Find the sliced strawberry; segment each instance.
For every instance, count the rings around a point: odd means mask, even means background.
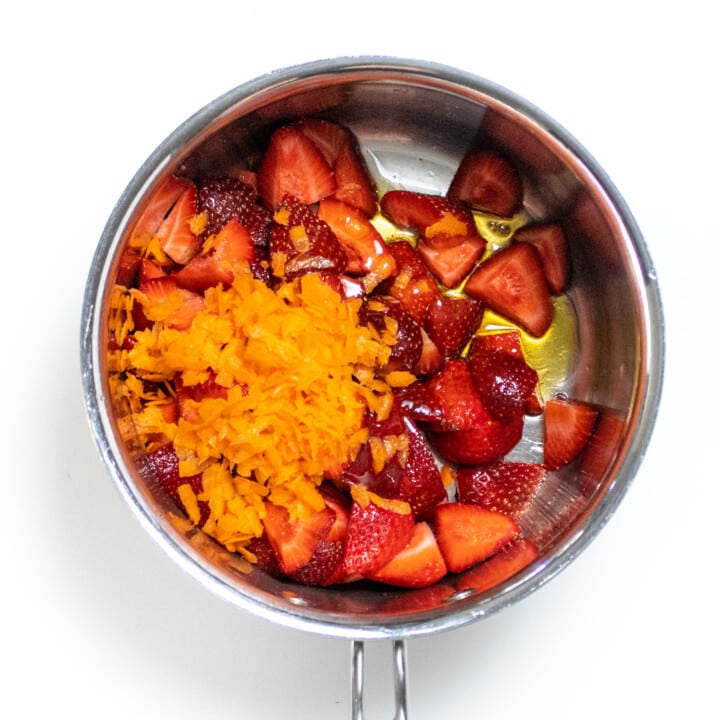
[[[342,541],[332,541],[325,539],[319,541],[310,559],[296,571],[290,575],[291,579],[304,585],[325,587],[344,580],[344,545]]]
[[[466,154],[456,172],[447,193],[449,197],[464,201],[482,210],[504,217],[510,217],[521,208],[523,193],[522,180],[515,166],[498,153],[488,150],[475,150]]]
[[[203,293],[206,289],[220,285],[227,288],[233,282],[233,272],[225,267],[219,261],[213,253],[202,253],[192,258],[186,265],[173,275],[179,286],[198,293]]]
[[[258,171],[258,193],[269,208],[274,209],[280,207],[285,197],[291,195],[306,205],[310,205],[333,193],[337,187],[331,168],[316,145],[297,128],[286,126],[277,129],[273,134]]]
[[[430,338],[425,330],[421,328],[422,347],[420,356],[412,371],[416,376],[423,376],[432,374],[438,371],[444,365],[444,359],[437,346]]]
[[[165,276],[148,280],[140,284],[138,289],[145,295],[141,302],[144,315],[152,322],[156,319],[171,328],[179,330],[184,330],[190,327],[195,316],[205,308],[204,298],[195,292],[181,287],[173,277]]]
[[[410,244],[404,241],[397,241],[389,244],[389,250],[395,260],[397,268],[397,273],[388,291],[390,295],[401,301],[405,307],[420,325],[423,325],[429,304],[438,297],[440,293],[435,279],[415,250]]]
[[[516,462],[505,461],[474,467],[459,467],[456,472],[457,496],[459,502],[473,504],[514,517],[518,515],[526,509],[545,476],[545,467],[538,463]]]
[[[233,217],[224,224],[217,233],[212,246],[214,256],[222,266],[232,270],[237,264],[245,262],[251,264],[255,258],[256,252],[252,238],[248,230],[238,219]]]
[[[202,239],[192,231],[191,222],[197,214],[197,189],[193,183],[185,189],[177,200],[172,209],[156,231],[160,246],[164,253],[179,265],[186,265],[200,250]]]
[[[570,271],[570,267],[567,240],[562,227],[556,223],[539,223],[526,226],[515,232],[514,241],[527,242],[536,247],[539,253],[550,289],[553,294],[558,295],[564,292],[568,282]]]
[[[337,188],[331,197],[357,208],[370,218],[376,213],[378,203],[377,190],[354,138],[350,137],[341,148],[333,167]]]
[[[152,490],[162,488],[178,507],[182,508],[183,506],[178,489],[182,484],[189,484],[196,495],[200,494],[203,490],[201,473],[188,477],[180,477],[178,457],[172,445],[167,443],[137,460],[138,471],[146,484]],[[204,524],[210,513],[208,504],[203,501],[198,501],[200,513],[199,527]]]
[[[517,355],[524,357],[521,343],[520,334],[517,330],[504,330],[497,332],[491,331],[478,334],[473,338],[469,348],[468,357],[478,354],[492,354],[497,351],[506,352],[513,355]]]
[[[267,537],[264,533],[259,537],[251,538],[245,548],[256,557],[256,566],[273,577],[279,577],[283,574],[279,566],[278,559]]]
[[[482,318],[484,308],[481,301],[468,297],[452,297],[442,295],[429,305],[425,323],[425,327],[430,338],[444,357],[451,357],[463,349],[477,329]]]
[[[394,586],[410,588],[426,587],[443,578],[448,571],[431,527],[425,522],[420,522],[415,525],[413,534],[408,544],[385,565],[370,575],[370,579]]]
[[[441,247],[433,246],[426,242],[420,241],[417,248],[418,253],[433,275],[447,288],[452,288],[459,284],[473,269],[476,264],[483,256],[486,246],[486,241],[478,236],[465,239],[456,240]]]
[[[523,413],[527,403],[533,395],[538,381],[538,373],[527,364],[522,355],[498,350],[491,352],[478,352],[477,347],[468,354],[467,360],[475,387],[484,405],[495,418],[503,422],[509,422],[517,415]]]
[[[388,261],[385,265],[388,277],[395,271],[395,261],[381,235],[370,222],[366,214],[354,206],[334,198],[322,199],[318,207],[318,217],[328,224],[343,247],[347,255],[347,272],[363,276],[378,266],[377,260],[379,255],[384,255]]]
[[[492,309],[516,323],[533,335],[540,336],[546,332],[552,321],[553,312],[550,293],[540,258],[536,249],[528,243],[517,243],[499,251],[478,266],[465,285],[465,291],[471,296],[482,300]]]
[[[329,226],[315,214],[311,208],[301,203],[295,198],[287,196],[275,214],[270,237],[270,254],[282,253],[286,259],[284,270],[285,276],[289,278],[308,272],[331,272],[341,274],[347,269],[347,254]]]
[[[591,495],[600,485],[609,469],[614,458],[619,451],[622,438],[625,431],[625,423],[622,417],[615,412],[605,409],[599,413],[592,435],[582,456],[580,470],[580,490],[587,496]]]
[[[467,590],[472,589],[478,592],[483,592],[510,578],[532,563],[539,555],[537,546],[527,538],[520,538],[508,545],[486,561],[464,574],[458,581],[456,590]]]
[[[544,458],[545,466],[550,470],[556,470],[569,463],[582,451],[592,434],[598,414],[598,410],[591,405],[582,401],[555,397],[546,402],[544,414]]]
[[[432,246],[438,248],[448,243],[454,244],[459,239],[477,237],[477,229],[472,215],[463,203],[443,196],[400,190],[392,190],[385,193],[380,202],[381,212],[397,226],[404,229],[415,229]]]
[[[172,175],[165,180],[151,197],[147,206],[143,211],[134,228],[133,234],[138,237],[146,234],[154,235],[181,195],[193,185],[190,180]]]
[[[293,125],[314,143],[320,151],[330,167],[334,167],[341,150],[350,137],[349,131],[344,127],[332,121],[320,118],[303,118]]]
[[[344,563],[346,576],[360,575],[365,576],[372,574],[385,565],[409,543],[414,531],[415,521],[409,505],[402,501],[384,499],[360,486],[352,487],[353,503],[349,521]]]
[[[311,511],[307,517],[292,521],[286,508],[265,502],[266,514],[262,522],[268,539],[277,557],[280,570],[287,575],[292,575],[309,562],[315,553],[319,543],[324,540],[333,524],[335,517],[334,511],[327,506],[321,511]]]
[[[381,334],[391,331],[395,338],[386,370],[412,370],[420,358],[422,347],[422,340],[420,327],[411,315],[406,311],[401,303],[395,297],[379,295],[371,297],[361,307],[359,313],[359,319],[362,325],[371,325]]]
[[[437,507],[434,523],[435,536],[449,572],[461,572],[492,556],[519,536],[519,528],[516,521],[511,517],[473,505],[455,502],[443,504]]]

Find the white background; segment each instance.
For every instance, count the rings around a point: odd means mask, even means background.
[[[655,262],[665,305],[667,346],[665,391],[653,441],[629,494],[602,533],[573,565],[538,592],[510,609],[462,630],[409,641],[410,717],[415,720],[457,717],[502,718],[719,717],[716,696],[718,625],[716,530],[720,475],[716,461],[718,264],[717,188],[718,182],[717,53],[708,2],[638,3],[535,2],[410,4],[399,2],[329,3],[171,2],[78,3],[16,3],[21,10],[3,10],[0,67],[2,90],[0,175],[2,291],[1,367],[2,509],[0,645],[0,714],[13,718],[191,719],[286,718],[333,720],[349,717],[349,643],[274,626],[215,598],[167,559],[132,516],[100,463],[86,421],[79,374],[79,323],[83,287],[95,244],[118,196],[147,155],[186,117],[229,88],[281,66],[332,56],[377,54],[440,61],[494,80],[546,110],[579,139],[611,176],[636,216]],[[367,719],[391,717],[390,646],[382,641],[367,650]]]

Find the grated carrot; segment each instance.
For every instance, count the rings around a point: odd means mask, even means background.
[[[389,360],[395,334],[359,324],[360,298],[344,299],[315,274],[308,274],[272,289],[253,277],[245,265],[229,288],[216,287],[206,290],[203,309],[196,314],[190,327],[181,330],[164,325],[161,313],[152,327],[135,333],[133,347],[123,352],[124,392],[131,398],[136,427],[148,433],[163,434],[174,443],[182,477],[203,473],[203,490],[196,499],[207,503],[211,514],[202,529],[232,551],[241,551],[252,538],[263,534],[264,500],[287,508],[293,519],[325,506],[318,488],[324,477],[335,477],[368,439],[366,419],[368,408],[384,420],[392,404],[392,387],[377,373]],[[205,382],[211,374],[227,390],[226,397],[207,397],[191,402],[192,412],[182,413],[174,424],[156,406],[168,397],[147,397],[143,389],[146,380],[171,386],[179,375],[185,387]],[[200,517],[188,484],[183,486],[182,502],[191,516]]]

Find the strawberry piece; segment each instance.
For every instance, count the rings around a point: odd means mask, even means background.
[[[526,509],[545,476],[545,467],[539,463],[513,462],[507,461],[487,464],[482,466],[458,468],[456,472],[457,496],[459,502],[477,505],[493,511],[515,517]]]
[[[582,401],[571,399],[567,399],[559,396],[548,400],[545,406],[544,425],[544,464],[550,470],[556,470],[569,463],[578,456],[590,439],[599,412],[591,405]]]
[[[625,431],[625,423],[622,417],[613,411],[603,410],[599,414],[591,437],[582,456],[579,474],[580,478],[580,489],[585,496],[590,496],[600,485],[614,458],[619,450],[622,437]]]
[[[205,308],[204,298],[200,295],[179,285],[174,277],[166,276],[151,279],[141,283],[138,288],[145,296],[142,305],[143,315],[151,315],[157,310],[163,317],[162,321],[166,326],[179,330],[184,330],[190,327],[196,314]]]
[[[203,491],[201,474],[180,478],[178,457],[171,443],[167,443],[137,460],[138,473],[151,490],[162,488],[179,508],[184,508],[178,490],[182,484],[189,484],[197,496]],[[198,526],[202,527],[208,518],[210,513],[208,503],[199,500],[200,518]]]
[[[488,413],[488,420],[483,424],[479,424],[469,429],[446,432],[430,431],[428,436],[431,443],[438,455],[450,462],[463,465],[474,465],[498,461],[513,449],[521,439],[523,431],[523,416],[518,416],[505,424],[495,420]]]
[[[353,501],[349,520],[344,562],[346,576],[360,575],[365,576],[371,575],[385,565],[409,543],[414,531],[415,521],[409,505],[402,501],[385,499],[360,486],[356,486],[351,489]]]
[[[395,261],[397,268],[397,273],[388,291],[390,295],[397,298],[420,325],[423,325],[429,304],[440,295],[436,280],[415,250],[410,244],[404,241],[398,241],[389,244],[389,250]]]
[[[436,509],[434,524],[435,535],[449,572],[461,572],[490,557],[519,537],[519,527],[514,519],[501,513],[494,512],[478,506],[456,502],[443,504]]]
[[[346,128],[332,121],[320,118],[303,118],[294,124],[295,128],[301,132],[313,142],[320,151],[330,167],[334,167],[341,150],[350,138],[350,133]]]
[[[195,185],[191,184],[181,194],[167,216],[162,222],[155,233],[159,240],[160,247],[166,255],[179,265],[185,265],[195,256],[200,249],[202,243],[201,238],[191,230],[191,221],[197,214],[197,191]]]
[[[522,181],[516,168],[504,157],[494,151],[486,150],[475,150],[467,153],[461,162],[447,192],[448,197],[464,201],[482,210],[504,217],[509,217],[519,210],[522,203],[523,192]]]
[[[503,422],[509,422],[516,416],[523,413],[527,403],[533,395],[538,381],[538,373],[527,364],[521,355],[503,351],[487,352],[477,352],[477,345],[474,352],[469,352],[467,360],[475,387],[484,405],[495,418]]]
[[[252,263],[255,257],[256,252],[251,234],[238,218],[232,217],[224,224],[217,233],[212,246],[212,251],[217,261],[225,268],[232,269],[239,263],[245,262]]]
[[[415,525],[412,537],[406,547],[393,557],[390,562],[368,576],[371,579],[397,587],[414,588],[426,587],[442,579],[448,571],[431,527],[425,522],[420,522]]]
[[[414,422],[407,417],[396,399],[387,418],[381,421],[373,420],[368,425],[369,438],[352,463],[345,470],[341,480],[346,486],[361,485],[376,494],[388,499],[407,501],[417,519],[424,519],[429,516],[436,505],[448,497],[431,448]]]
[[[206,236],[215,234],[230,220],[234,218],[242,223],[253,213],[256,206],[257,193],[254,188],[244,183],[236,177],[228,176],[214,178],[203,181],[198,188],[198,212],[206,212],[207,220],[204,232]]]
[[[546,332],[552,321],[553,312],[550,293],[540,258],[536,249],[528,243],[517,243],[497,252],[478,267],[470,277],[465,285],[465,291],[471,296],[482,300],[492,309],[516,323],[533,335],[540,336]]]
[[[352,205],[332,197],[323,199],[318,206],[318,217],[328,224],[343,247],[347,255],[347,273],[363,275],[379,267],[378,256],[384,255],[388,261],[385,265],[388,277],[395,272],[395,262],[387,245],[380,234],[370,222],[365,213]]]
[[[288,510],[269,502],[265,503],[266,514],[262,521],[268,539],[277,557],[280,570],[287,575],[292,575],[309,562],[315,553],[320,542],[325,539],[335,520],[335,512],[327,506],[321,511],[310,511],[308,516],[291,521]]]
[[[122,285],[128,288],[136,287],[140,267],[142,262],[142,257],[133,249],[126,249],[121,255],[116,280],[117,285]]]
[[[255,566],[274,577],[282,577],[282,572],[279,566],[278,559],[265,533],[259,537],[256,537],[251,539],[246,546],[246,549],[255,556],[257,561]]]
[[[444,357],[449,357],[454,355],[464,348],[478,327],[482,317],[484,308],[482,302],[470,297],[457,297],[441,296],[429,305],[425,323],[425,327],[430,338]]]
[[[420,356],[412,371],[417,376],[429,375],[438,371],[444,365],[444,359],[437,346],[430,338],[427,332],[421,326],[420,331],[421,331],[422,347]]]
[[[500,351],[519,356],[524,357],[521,343],[520,334],[517,330],[505,330],[497,332],[485,332],[478,334],[473,338],[468,351],[468,357],[478,354],[488,354],[492,355],[495,351]]]
[[[538,250],[546,276],[549,288],[554,295],[559,295],[564,291],[568,283],[570,271],[568,248],[566,237],[562,227],[556,223],[537,223],[520,228],[514,235],[514,240],[520,242],[527,242],[533,245]]]
[[[156,278],[164,277],[168,275],[165,269],[159,264],[149,258],[143,258],[140,266],[138,280],[138,286],[142,286],[146,281]]]
[[[156,234],[160,226],[182,194],[192,186],[192,181],[172,175],[165,180],[151,197],[147,206],[143,211],[134,228],[133,234],[138,237],[147,234],[152,235]]]
[[[463,575],[458,581],[456,590],[464,590],[473,589],[479,592],[483,592],[507,580],[532,563],[540,555],[537,546],[530,540],[526,538],[521,538],[511,543],[487,560]]]
[[[384,369],[388,371],[397,370],[404,370],[411,371],[420,358],[422,347],[422,340],[420,327],[399,301],[391,296],[374,296],[362,304],[359,313],[359,319],[362,325],[371,325],[381,334],[390,328],[394,328],[395,342],[392,346],[390,357],[387,365]]]
[[[291,579],[304,585],[325,587],[340,582],[344,579],[344,545],[342,541],[331,541],[326,539],[319,541],[310,560],[296,571],[290,575]]]
[[[223,399],[227,399],[227,388],[216,383],[216,375],[212,372],[208,379],[201,383],[193,385],[183,385],[181,373],[177,375],[174,380],[177,394],[177,406],[179,411],[179,415],[187,422],[196,422],[200,418],[197,406],[198,403],[207,398]]]
[[[433,247],[440,248],[448,244],[454,244],[460,239],[477,237],[477,229],[472,215],[463,203],[443,196],[400,190],[391,190],[384,194],[380,204],[381,212],[396,225],[401,228],[410,229],[414,228],[427,243]]]
[[[288,196],[275,214],[270,236],[270,254],[283,253],[287,259],[284,268],[285,277],[289,278],[313,271],[339,273],[343,273],[347,266],[347,255],[328,224],[321,220],[309,206],[300,203],[296,198]]]
[[[277,129],[273,134],[258,171],[258,193],[269,208],[276,209],[281,206],[285,197],[291,195],[306,205],[310,205],[333,193],[337,187],[331,168],[316,145],[308,137],[295,127],[284,126]]]
[[[483,256],[486,246],[486,241],[482,238],[477,236],[448,243],[441,247],[433,246],[421,240],[418,244],[417,251],[425,264],[436,278],[447,288],[453,288],[470,273],[476,264]]]
[[[192,258],[188,263],[173,275],[179,286],[202,294],[206,289],[220,285],[227,288],[233,282],[233,273],[228,268],[224,267],[212,253],[202,253]]]
[[[351,136],[340,150],[333,167],[337,188],[331,197],[355,207],[369,217],[376,213],[378,200],[376,187],[371,177],[364,160],[353,138]]]

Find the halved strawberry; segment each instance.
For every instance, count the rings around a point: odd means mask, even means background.
[[[296,127],[285,126],[277,129],[272,135],[258,171],[258,193],[269,208],[274,209],[279,208],[287,194],[295,197],[303,204],[310,205],[335,192],[336,184],[331,168],[316,145]]]
[[[362,325],[372,325],[381,335],[391,330],[395,336],[386,370],[404,370],[411,371],[420,358],[422,350],[421,328],[410,314],[397,299],[391,296],[379,295],[367,299],[362,305],[359,311],[359,319]]]
[[[328,224],[343,247],[347,255],[347,272],[363,276],[378,266],[377,259],[379,255],[384,255],[388,261],[385,265],[388,277],[395,273],[395,261],[382,237],[363,211],[347,203],[333,197],[321,200],[318,207],[318,217]]]
[[[142,259],[139,271],[138,284],[140,286],[148,280],[165,276],[169,274],[162,266],[152,259],[146,257]]]
[[[544,464],[550,470],[556,470],[567,464],[577,457],[587,443],[592,434],[599,411],[591,405],[582,401],[560,397],[555,397],[546,402],[544,414]]]
[[[482,301],[469,297],[453,297],[441,295],[429,305],[425,323],[427,333],[444,357],[450,357],[461,351],[477,329],[482,317],[484,308]]]
[[[199,252],[202,242],[201,237],[195,234],[191,227],[191,222],[197,214],[197,193],[195,185],[191,184],[180,195],[170,212],[160,225],[155,233],[159,240],[160,247],[166,255],[179,265],[185,265]]]
[[[452,181],[447,193],[450,198],[454,198],[467,202],[480,209],[504,217],[509,217],[519,210],[522,203],[523,191],[521,178],[515,166],[499,153],[489,150],[475,150],[467,153],[461,162]]]
[[[143,259],[139,253],[133,249],[126,249],[121,255],[116,279],[116,283],[129,288],[136,286],[140,267]]]
[[[167,443],[137,460],[138,471],[146,484],[152,490],[162,488],[178,507],[184,508],[178,490],[182,484],[189,484],[196,495],[200,494],[203,490],[201,474],[188,477],[180,477],[178,457],[171,443]],[[198,501],[200,512],[200,519],[198,523],[200,527],[205,523],[210,513],[208,504],[203,501]]]
[[[519,528],[516,521],[511,517],[473,505],[455,502],[439,505],[436,511],[434,522],[435,535],[449,572],[461,572],[492,556],[519,536]]]
[[[447,242],[454,243],[455,239],[477,237],[477,229],[471,213],[463,203],[444,196],[400,190],[392,190],[384,193],[380,204],[381,212],[397,226],[404,229],[415,229],[433,247],[443,247]]]
[[[246,262],[250,264],[255,257],[256,251],[252,238],[249,232],[239,219],[233,217],[224,224],[217,233],[212,244],[214,256],[222,266],[232,270],[239,263]]]
[[[483,592],[510,578],[532,563],[540,555],[537,546],[530,540],[526,538],[520,538],[511,543],[487,560],[463,575],[458,581],[456,590],[466,590],[473,589],[479,592]]]
[[[414,531],[415,521],[409,504],[403,501],[385,499],[360,486],[356,486],[351,489],[353,501],[349,520],[344,562],[346,576],[360,575],[365,576],[372,574],[385,565],[409,543]]]
[[[461,467],[456,470],[457,496],[459,502],[473,504],[514,517],[518,515],[526,509],[545,476],[545,469],[542,464],[536,463],[503,461],[474,467]]]
[[[205,308],[204,298],[196,292],[180,287],[175,278],[170,275],[151,279],[141,283],[138,288],[144,296],[140,301],[143,313],[150,323],[157,321],[164,323],[168,327],[180,330],[184,330],[190,327],[196,314]]]
[[[408,544],[385,565],[368,576],[371,579],[397,587],[416,588],[429,586],[441,579],[447,572],[447,567],[431,527],[425,522],[420,522],[415,525],[413,534]]]
[[[257,197],[257,191],[234,176],[224,176],[217,178],[212,178],[202,181],[198,187],[198,212],[204,212],[208,215],[204,233],[207,236],[217,233],[228,221],[234,218],[242,223],[255,209]]]
[[[388,293],[399,300],[420,325],[423,325],[429,304],[440,295],[436,280],[415,250],[408,242],[403,241],[389,242],[389,250],[395,261],[397,268],[397,273],[389,287]]]
[[[474,385],[485,406],[494,417],[503,422],[510,422],[517,414],[522,414],[528,402],[533,395],[538,381],[538,373],[527,364],[522,355],[498,350],[491,352],[481,352],[471,346],[467,359]]]
[[[344,580],[344,545],[342,541],[324,539],[319,541],[310,559],[301,567],[290,575],[291,579],[304,585],[325,587]]]
[[[277,557],[280,570],[287,575],[292,575],[309,562],[321,541],[325,539],[334,522],[335,513],[328,505],[321,511],[311,511],[307,517],[291,521],[288,509],[266,501],[265,506],[266,514],[262,521],[268,539]]]
[[[417,252],[435,277],[447,288],[452,288],[459,284],[473,269],[476,264],[483,256],[487,243],[483,238],[477,236],[466,238],[456,238],[452,241],[442,246],[433,246],[422,240],[418,243]]]
[[[280,253],[285,256],[284,275],[289,278],[311,271],[341,273],[345,272],[347,265],[347,255],[328,224],[321,220],[309,206],[303,204],[296,198],[287,195],[275,213],[270,236],[270,255]]]
[[[544,268],[548,284],[552,293],[558,295],[564,291],[568,282],[570,271],[570,267],[567,242],[565,234],[561,226],[556,223],[537,223],[520,228],[514,235],[514,240],[520,242],[528,242],[537,248]]]
[[[491,308],[510,320],[515,322],[534,336],[541,336],[546,332],[552,321],[553,313],[550,294],[540,256],[535,248],[527,243],[515,243],[496,253],[478,266],[465,285],[465,291],[471,296],[483,300]]]
[[[190,180],[172,175],[165,180],[151,197],[146,207],[143,211],[133,230],[133,234],[138,237],[146,234],[154,235],[180,196],[193,185]]]
[[[202,253],[192,258],[188,263],[173,275],[179,286],[193,291],[197,293],[203,293],[206,289],[220,285],[226,287],[233,283],[233,272],[222,265],[213,253]]]

